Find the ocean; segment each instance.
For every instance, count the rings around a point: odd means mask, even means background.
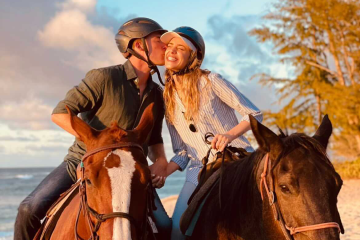
[[[32,192],[45,176],[51,172],[54,168],[0,168],[0,240],[8,240],[13,239],[13,227],[17,213],[17,209],[20,203],[26,196]],[[165,186],[157,191],[161,199],[162,198],[179,194],[185,180],[185,172],[181,172],[177,171],[167,178]]]

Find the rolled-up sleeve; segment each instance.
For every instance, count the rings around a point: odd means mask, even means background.
[[[183,171],[187,166],[190,159],[189,158],[187,154],[186,147],[185,143],[183,141],[175,128],[172,124],[167,121],[166,121],[169,131],[171,138],[172,143],[173,151],[176,155],[170,160],[178,165],[179,165],[181,171]]]
[[[263,119],[263,115],[261,111],[247,98],[231,83],[225,79],[219,74],[209,73],[209,78],[211,82],[214,93],[226,104],[230,107],[234,109],[238,112],[243,116],[241,121],[250,121],[249,116],[250,115],[254,116],[261,123]]]
[[[54,109],[52,114],[67,113],[65,106],[67,106],[76,114],[83,112],[88,111],[94,108],[98,103],[99,105],[102,98],[105,81],[105,78],[103,72],[95,69],[88,72],[85,77],[80,83],[79,85],[74,87],[68,91],[64,99],[65,100],[60,101]]]

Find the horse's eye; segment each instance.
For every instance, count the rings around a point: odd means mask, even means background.
[[[92,185],[91,181],[89,180],[91,179],[86,179],[86,184],[88,185]]]
[[[290,192],[289,188],[285,185],[280,185],[281,191],[284,193],[290,193]]]

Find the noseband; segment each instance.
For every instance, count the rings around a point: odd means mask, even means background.
[[[85,170],[83,161],[90,156],[91,156],[102,151],[123,148],[128,147],[133,148],[137,148],[143,151],[143,148],[139,144],[133,143],[119,143],[97,148],[88,152],[83,156],[80,164],[81,170],[81,175],[79,191],[81,199],[81,201],[75,225],[75,240],[83,239],[78,235],[77,230],[78,222],[81,210],[84,208],[84,215],[85,215],[90,229],[91,235],[89,239],[94,240],[98,240],[99,236],[97,235],[97,231],[99,230],[101,223],[108,219],[115,218],[124,218],[129,220],[130,224],[134,226],[137,233],[141,234],[140,227],[136,221],[132,216],[127,213],[121,212],[114,212],[107,214],[100,214],[90,207],[87,202],[86,191],[86,185],[84,175]],[[145,222],[143,224],[143,236],[146,236],[146,224],[148,216],[148,211],[151,207],[149,208],[148,204],[151,203],[150,197],[152,193],[150,185],[148,183],[147,190]],[[97,220],[96,225],[91,221],[90,214]]]
[[[291,227],[287,226],[282,216],[278,203],[276,199],[275,191],[272,176],[270,172],[271,170],[271,160],[269,157],[269,153],[267,153],[264,158],[265,158],[264,169],[261,175],[260,187],[260,191],[262,199],[264,201],[263,190],[263,185],[264,185],[268,198],[270,206],[272,207],[273,213],[275,219],[279,224],[284,235],[287,240],[292,240],[292,235],[302,232],[315,230],[329,228],[337,228],[340,233],[341,230],[339,224],[335,222],[331,222],[312,225],[305,226],[301,227]],[[270,184],[269,184],[272,189],[270,189],[265,178],[268,174],[270,179]],[[290,230],[290,235],[289,233],[287,230]]]

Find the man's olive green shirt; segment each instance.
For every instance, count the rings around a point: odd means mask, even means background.
[[[137,77],[133,67],[130,61],[126,61],[123,65],[118,65],[89,71],[79,85],[68,91],[64,100],[60,101],[53,111],[53,114],[67,113],[65,106],[67,106],[76,114],[80,113],[81,118],[92,127],[98,130],[102,130],[109,126],[113,121],[117,121],[119,127],[128,130],[134,129],[139,122],[143,112],[149,104],[154,103],[153,109],[155,124],[146,142],[143,147],[147,156],[147,147],[159,143],[163,143],[161,132],[165,109],[162,94],[162,90],[159,85],[153,82],[151,76],[148,79],[146,88],[140,100],[140,92],[137,86]],[[84,143],[75,138],[75,141],[69,149],[67,154],[64,160],[68,162],[68,170],[72,178],[76,180],[76,168],[86,150]]]

